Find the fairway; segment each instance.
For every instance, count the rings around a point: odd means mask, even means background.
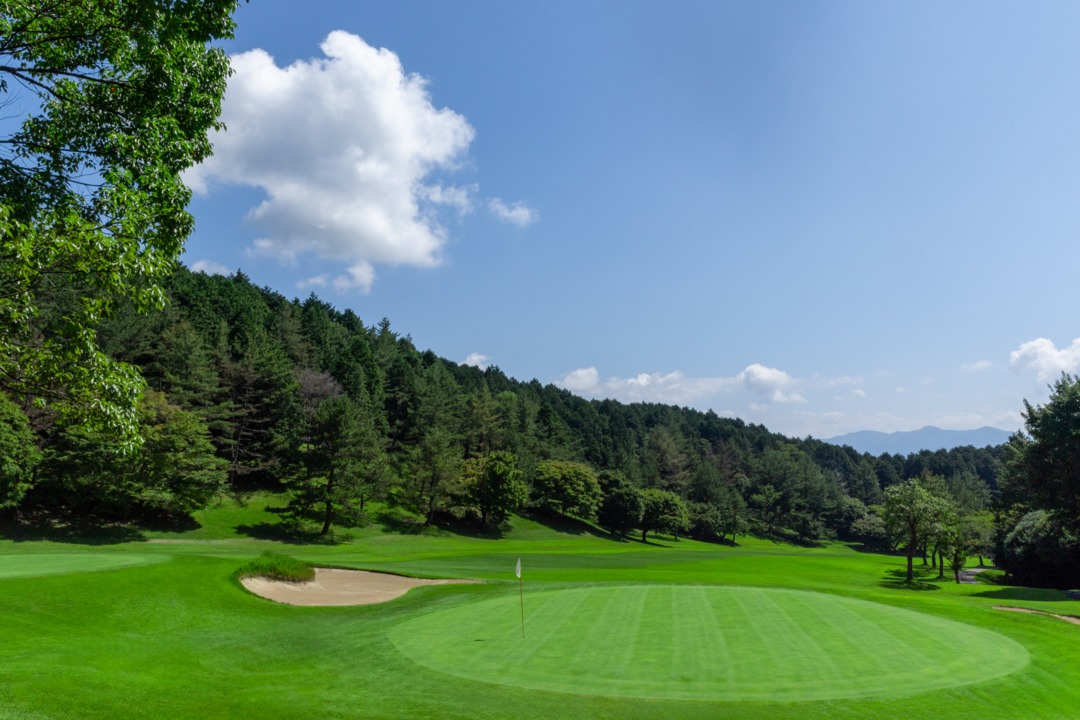
[[[911,694],[975,683],[1006,675],[1027,665],[1028,653],[1021,645],[996,633],[933,616],[871,602],[804,591],[719,586],[625,585],[588,587],[526,594],[526,638],[522,640],[519,598],[515,595],[468,604],[403,622],[391,630],[390,639],[399,650],[421,666],[460,677],[539,690],[619,697],[738,701],[760,700],[793,701]]]
[[[0,555],[0,579],[42,576],[108,570],[162,562],[169,559],[166,555],[101,553],[50,553],[48,554]]]

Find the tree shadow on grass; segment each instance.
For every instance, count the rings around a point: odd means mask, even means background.
[[[1010,600],[1052,602],[1068,601],[1071,599],[1067,591],[1054,589],[1019,587],[1006,587],[974,593],[973,596],[983,598],[998,600]]]
[[[145,535],[137,528],[125,525],[67,523],[48,520],[25,521],[5,520],[0,522],[0,538],[16,542],[40,542],[44,541],[69,544],[100,546],[147,541]]]
[[[574,535],[582,537],[589,536],[614,542],[630,544],[641,544],[650,546],[667,548],[672,547],[657,540],[657,534],[653,533],[647,540],[641,540],[640,533],[630,533],[625,535],[613,534],[588,521],[578,518],[541,510],[534,510],[521,515],[558,533]],[[679,538],[673,538],[677,542]]]
[[[885,571],[886,577],[878,584],[882,587],[892,589],[899,589],[921,591],[932,591],[939,590],[942,583],[951,581],[950,577],[938,578],[936,570],[929,568],[915,568],[914,573],[914,579],[908,582],[906,568],[896,568]]]
[[[256,522],[256,525],[239,525],[235,528],[238,532],[256,540],[270,540],[288,545],[337,545],[352,540],[352,534],[331,531],[325,535],[321,533],[290,525],[285,522]]]

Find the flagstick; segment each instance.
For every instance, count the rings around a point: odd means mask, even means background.
[[[524,611],[523,602],[523,580],[519,574],[519,591],[521,606],[522,639],[526,638],[525,637]]]

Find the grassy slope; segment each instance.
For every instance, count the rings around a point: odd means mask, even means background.
[[[839,544],[820,549],[792,548],[751,539],[737,549],[660,538],[658,546],[615,542],[572,526],[556,530],[518,517],[506,539],[386,534],[372,527],[341,546],[301,546],[254,539],[234,528],[268,536],[263,501],[242,509],[228,503],[201,514],[201,527],[190,533],[153,536],[158,542],[83,545],[45,541],[0,541],[0,614],[5,632],[0,648],[0,718],[278,718],[282,717],[583,718],[589,717],[862,718],[1075,718],[1080,702],[1080,627],[1049,618],[992,611],[992,604],[1010,604],[1080,615],[1080,602],[1062,600],[1060,594],[989,586],[929,582],[933,590],[912,591],[893,585],[902,559],[855,552]],[[992,630],[1025,646],[1032,660],[1024,669],[999,680],[955,688],[882,699],[791,703],[642,701],[532,691],[457,678],[420,667],[395,649],[387,633],[400,622],[474,601],[517,594],[513,566],[520,555],[529,592],[611,582],[709,583],[801,589],[843,595],[914,610]],[[386,605],[355,608],[292,608],[248,596],[231,577],[239,564],[271,548],[312,562],[441,577],[478,577],[491,581],[484,585],[424,587]],[[99,571],[19,577],[45,564],[55,574],[107,565],[114,560],[132,565]]]

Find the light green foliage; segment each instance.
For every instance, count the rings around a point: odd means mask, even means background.
[[[0,393],[0,510],[17,506],[33,483],[34,471],[40,460],[41,455],[37,447],[37,440],[30,428],[25,414],[2,393]]]
[[[190,195],[179,174],[211,153],[206,131],[215,127],[229,67],[224,51],[206,46],[209,41],[231,36],[234,0],[96,0],[92,2],[54,2],[50,0],[12,0],[0,6],[0,102],[23,110],[22,125],[3,140],[8,151],[0,157],[0,385],[10,391],[49,401],[71,418],[134,440],[137,428],[135,408],[141,385],[137,371],[105,356],[98,347],[95,329],[122,297],[139,309],[159,308],[163,299],[160,283],[171,273],[193,221],[185,209]]]
[[[532,483],[533,499],[539,507],[549,511],[573,515],[587,519],[593,517],[599,505],[602,495],[598,479],[592,468],[581,462],[553,460],[545,460],[538,463],[533,474]]]
[[[507,521],[511,514],[520,509],[528,499],[528,487],[522,478],[522,472],[517,468],[516,459],[511,453],[504,451],[496,451],[480,457],[471,458],[465,462],[463,478],[465,500],[479,512],[483,526],[499,525]]]

